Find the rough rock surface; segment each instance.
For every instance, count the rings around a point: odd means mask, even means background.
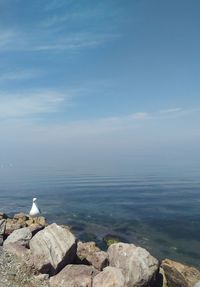
[[[0,235],[0,246],[4,245],[3,244],[3,237],[4,236]]]
[[[6,245],[4,245],[3,249],[11,254],[13,254],[20,258],[23,262],[30,266],[34,266],[32,258],[30,249],[27,248],[23,246],[16,243],[10,243]]]
[[[42,273],[47,273],[53,275],[60,271],[63,267],[67,264],[73,263],[76,253],[76,241],[75,236],[71,233],[69,229],[63,228],[54,223],[40,231],[31,239],[30,244],[30,249],[32,253],[35,267]]]
[[[3,244],[3,240],[6,224],[6,220],[4,219],[0,219],[0,246],[4,245]]]
[[[167,281],[169,287],[193,287],[200,279],[200,273],[196,268],[185,265],[182,264],[168,259],[164,259],[166,260],[163,260],[161,266],[163,269],[165,273]]]
[[[1,219],[0,222],[0,235],[4,235],[6,224],[6,220],[5,219]]]
[[[2,219],[6,219],[8,216],[4,213],[0,212],[0,221]]]
[[[29,242],[32,237],[32,234],[29,228],[25,227],[23,228],[21,228],[12,232],[4,242],[4,245],[6,245],[10,243],[18,243],[19,245],[28,246],[29,246]]]
[[[28,216],[21,212],[22,213],[15,214],[13,217],[13,219],[17,220],[19,223],[23,223],[30,218],[28,217],[30,216]]]
[[[48,280],[41,280],[36,276],[35,275],[35,269],[31,268],[25,264],[16,256],[7,252],[1,246],[0,249],[0,287],[48,287]]]
[[[117,243],[111,245],[108,249],[108,251],[110,266],[121,268],[127,285],[129,287],[133,287],[138,286],[136,287],[144,286],[148,285],[154,276],[158,269],[159,265],[157,259],[150,255],[148,251],[140,247],[137,247],[133,244],[121,243]]]
[[[82,242],[78,242],[77,251],[77,256],[81,262],[87,264],[92,265],[97,269],[101,271],[102,269],[108,265],[108,255],[106,252],[102,251],[96,246],[95,242],[88,242],[84,243]]]
[[[92,287],[93,277],[98,274],[98,272],[93,266],[79,265],[68,265],[56,275],[50,278],[50,287]]]
[[[6,223],[5,234],[6,236],[10,235],[13,231],[23,227],[26,225],[24,223],[24,225],[20,223],[18,223],[16,219],[14,219],[8,218],[7,220],[6,218]]]
[[[93,287],[125,287],[125,279],[122,273],[121,269],[114,267],[105,267],[104,270],[94,277],[93,282]]]

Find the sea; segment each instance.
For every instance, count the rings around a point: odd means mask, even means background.
[[[186,167],[170,168],[166,166],[149,166],[140,168],[134,167],[121,170],[116,168],[86,169],[48,166],[44,167],[16,165],[10,163],[0,165],[0,211],[12,215],[19,212],[28,213],[31,207],[33,197],[37,197],[39,206],[42,211],[42,215],[46,217],[49,223],[54,222],[69,225],[78,238],[84,241],[93,240],[102,248],[106,249],[105,238],[110,236],[122,241],[136,244],[147,249],[153,255],[159,259],[169,258],[200,268],[200,167]]]

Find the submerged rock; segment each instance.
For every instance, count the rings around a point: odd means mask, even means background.
[[[181,263],[176,262],[169,259],[165,259],[164,261],[163,259],[161,266],[163,269],[165,273],[167,281],[169,287],[194,287],[194,286],[200,279],[200,273],[196,268],[181,264]]]
[[[116,243],[122,242],[126,242],[127,244],[127,240],[124,240],[126,239],[119,236],[111,234],[106,234],[108,235],[104,236],[103,241],[106,243],[107,247],[108,247],[113,244]]]
[[[36,268],[42,273],[47,273],[53,275],[60,271],[63,267],[67,264],[73,263],[76,253],[76,240],[75,236],[71,233],[69,229],[63,228],[54,223],[40,231],[31,239],[30,244],[30,249],[33,255],[34,264]]]
[[[121,269],[125,278],[125,283],[126,281],[127,286],[132,287],[148,286],[157,272],[158,270],[159,264],[157,259],[150,255],[148,251],[141,247],[137,247],[133,244],[121,243],[117,243],[111,245],[108,249],[108,251],[110,266],[116,267]]]
[[[68,265],[56,275],[50,278],[50,287],[92,287],[93,285],[92,286],[93,277],[98,274],[98,272],[93,266],[79,265]]]

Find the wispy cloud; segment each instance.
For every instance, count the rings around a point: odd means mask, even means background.
[[[39,146],[49,144],[62,145],[66,146],[70,142],[79,146],[86,143],[91,147],[91,140],[95,139],[112,145],[124,140],[127,144],[130,138],[132,143],[144,144],[147,138],[151,141],[158,136],[158,124],[165,140],[168,140],[168,134],[175,139],[177,130],[176,125],[174,130],[173,120],[176,119],[170,114],[167,116],[157,111],[153,113],[143,112],[137,112],[125,115],[105,117],[101,118],[91,118],[87,120],[65,120],[53,121],[44,120],[46,113],[61,112],[62,107],[66,100],[65,95],[46,92],[41,94],[29,94],[29,97],[21,96],[18,95],[17,99],[11,101],[8,99],[1,101],[0,112],[0,132],[4,141],[12,142],[13,137],[15,142],[27,142],[31,144],[39,144]],[[161,125],[170,119],[171,128],[166,135]],[[181,116],[185,122],[185,116],[189,120],[194,113],[194,110],[186,110]],[[192,136],[199,135],[199,131],[194,128],[191,132]],[[187,136],[191,131],[186,131]]]
[[[183,108],[177,107],[176,108],[172,108],[163,110],[160,111],[161,114],[168,114],[173,113],[177,113],[183,110],[181,109]]]
[[[48,4],[46,4],[45,9],[45,10],[49,11],[47,10],[53,10],[58,9],[63,7],[67,4],[73,3],[75,1],[71,0],[67,0],[69,1],[63,0],[52,0],[48,1]]]
[[[134,113],[131,117],[132,119],[137,120],[146,120],[151,118],[151,115],[149,113],[143,112],[136,112],[138,113]]]
[[[101,45],[106,42],[110,41],[117,36],[106,34],[100,34],[100,35],[93,33],[77,33],[79,34],[75,34],[67,35],[64,39],[60,39],[57,41],[49,41],[48,43],[44,44],[42,43],[32,47],[33,52],[34,51],[61,51],[68,50],[75,51],[86,48],[90,48],[95,47]]]
[[[5,81],[15,81],[24,80],[33,79],[41,76],[42,74],[43,76],[43,71],[42,71],[38,69],[19,69],[18,70],[8,71],[0,71],[0,81],[4,82]]]
[[[53,91],[47,90],[42,90],[44,91],[27,92],[11,94],[0,94],[0,119],[8,120],[14,118],[25,118],[40,114],[52,113],[58,111],[61,106],[69,100],[69,96],[64,94]]]
[[[107,33],[85,32],[63,33],[62,37],[57,35],[51,31],[47,31],[39,37],[33,31],[31,34],[21,31],[15,31],[1,32],[0,30],[0,52],[6,52],[19,51],[17,52],[26,51],[30,52],[51,51],[75,51],[88,48],[93,48],[116,39],[118,35]]]
[[[115,13],[114,11],[105,14],[105,9],[104,5],[96,4],[91,7],[88,5],[84,6],[81,4],[74,1],[48,1],[49,3],[43,5],[42,8],[47,10],[44,13],[42,18],[36,17],[34,23],[30,22],[30,24],[26,26],[17,25],[16,27],[10,26],[0,29],[0,52],[24,51],[37,52],[47,51],[52,52],[56,51],[59,52],[78,50],[89,48],[94,48],[114,40],[120,37],[118,30],[116,28],[113,20]],[[88,21],[92,23],[92,25],[87,25]],[[70,6],[70,9],[65,8]],[[56,9],[61,8],[63,9],[56,10]]]
[[[13,43],[17,40],[18,40],[17,33],[17,32],[11,29],[7,29],[3,30],[1,28],[0,33],[0,49],[3,50],[1,49],[5,49],[10,46],[9,45]]]

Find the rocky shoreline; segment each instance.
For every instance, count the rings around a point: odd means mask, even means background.
[[[31,217],[22,213],[17,214],[10,218],[4,213],[0,213],[0,287],[97,287],[184,287],[200,287],[200,272],[195,268],[167,259],[160,262],[155,258],[145,249],[135,245],[121,242],[110,241],[107,251],[103,251],[93,242],[84,242],[78,241],[68,226],[53,224],[48,225],[44,217],[31,218]]]

